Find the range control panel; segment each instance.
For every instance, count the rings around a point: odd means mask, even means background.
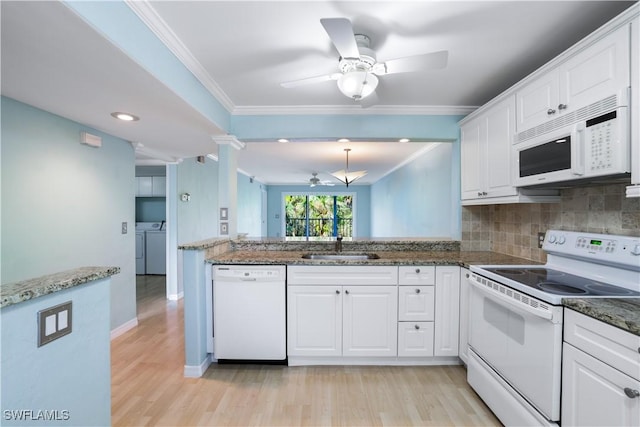
[[[605,262],[609,262],[633,266],[640,268],[640,237],[623,236],[556,230],[547,231],[543,247],[546,252],[595,259]]]

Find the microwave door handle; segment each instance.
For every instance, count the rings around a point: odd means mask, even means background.
[[[504,306],[506,306],[534,315],[534,316],[548,320],[552,320],[553,316],[552,312],[542,311],[523,303],[515,300],[510,297],[489,289],[483,285],[478,283],[471,279],[469,280],[470,284],[487,297]]]
[[[584,151],[585,139],[585,123],[579,123],[573,129],[571,137],[571,173],[574,175],[584,175],[585,171]]]

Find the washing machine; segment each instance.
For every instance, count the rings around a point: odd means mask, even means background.
[[[136,255],[136,275],[143,275],[147,274],[147,251],[146,232],[149,231],[160,230],[162,227],[162,222],[137,222],[136,225],[135,251]]]

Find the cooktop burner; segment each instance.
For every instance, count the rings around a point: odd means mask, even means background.
[[[628,289],[593,280],[552,269],[544,268],[529,268],[525,267],[521,269],[510,267],[508,268],[486,268],[486,270],[497,275],[526,286],[545,292],[558,295],[578,297],[585,296],[640,296],[640,292],[636,292]]]

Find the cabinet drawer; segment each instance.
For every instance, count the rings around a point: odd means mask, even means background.
[[[564,340],[596,358],[625,373],[635,379],[640,381],[640,337],[623,330],[569,309],[564,309]]]
[[[287,285],[397,285],[398,281],[398,267],[394,266],[328,266],[289,266],[287,269]]]
[[[400,266],[398,272],[400,285],[431,285],[435,284],[435,266]]]
[[[399,321],[434,321],[434,310],[435,286],[403,286],[398,288],[399,302]]]
[[[413,356],[418,357],[431,357],[434,353],[434,322],[398,322],[398,356],[401,357]]]

